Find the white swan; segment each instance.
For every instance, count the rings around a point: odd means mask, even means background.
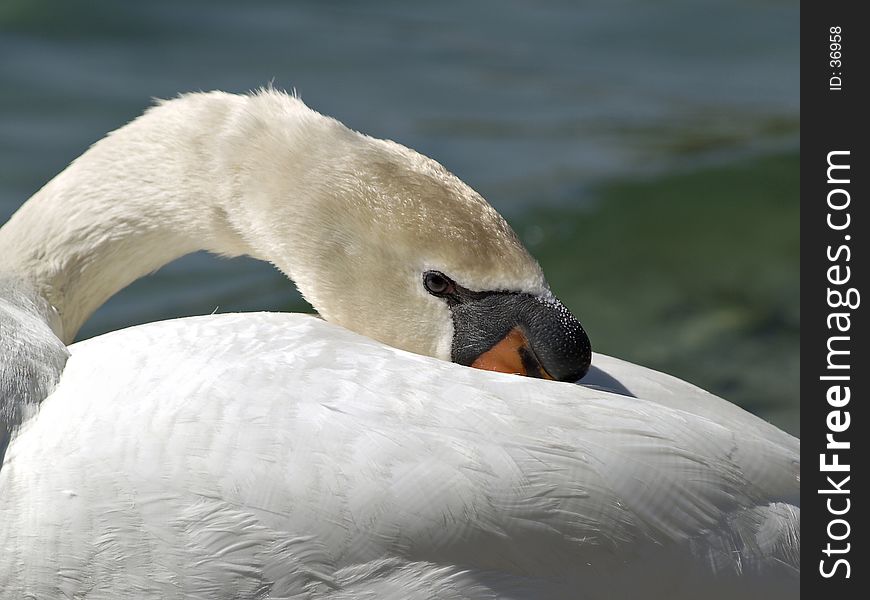
[[[789,597],[799,590],[799,441],[726,402],[673,378],[597,354],[588,387],[476,370],[442,360],[570,380],[588,368],[589,345],[577,321],[552,297],[537,266],[502,219],[480,197],[432,161],[395,144],[360,136],[281,93],[268,91],[249,97],[199,93],[165,103],[98,143],[30,200],[0,231],[0,301],[1,415],[12,437],[0,473],[0,597],[173,598],[602,598]],[[309,316],[278,314],[213,315],[134,327],[73,345],[63,348],[94,309],[133,279],[199,247],[227,255],[248,254],[270,261],[291,277],[324,318],[368,337]],[[36,414],[32,407],[57,383]]]

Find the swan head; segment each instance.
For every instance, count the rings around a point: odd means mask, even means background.
[[[541,269],[504,219],[477,193],[435,161],[394,142],[370,138],[306,108],[298,99],[271,91],[250,98],[261,106],[249,110],[245,156],[250,163],[239,170],[259,174],[249,180],[245,193],[250,215],[270,215],[251,229],[257,233],[255,242],[269,246],[258,252],[284,271],[323,318],[398,348],[480,368],[574,382],[587,372],[592,357],[588,336],[572,313],[551,293]],[[276,131],[271,112],[289,113],[294,117],[276,121],[292,124]]]

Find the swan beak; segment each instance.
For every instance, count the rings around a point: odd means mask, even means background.
[[[458,290],[451,303],[454,325],[452,358],[454,362],[476,368],[560,381],[575,382],[584,376],[590,368],[592,352],[588,336],[573,314],[552,295],[541,296],[524,293],[500,292],[474,292]]]
[[[555,379],[543,367],[535,355],[525,335],[519,327],[515,327],[500,341],[489,350],[480,355],[470,366],[480,369],[540,378],[551,380]]]

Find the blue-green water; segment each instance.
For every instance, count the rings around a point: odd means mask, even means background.
[[[436,158],[478,190],[513,222],[540,259],[556,291],[570,299],[600,348],[671,371],[740,402],[795,432],[798,426],[797,361],[799,298],[789,299],[797,282],[796,219],[774,217],[797,206],[787,182],[796,172],[799,118],[798,7],[796,2],[699,0],[568,2],[507,1],[416,3],[384,1],[368,2],[89,1],[5,0],[0,4],[0,222],[92,142],[139,114],[153,97],[171,97],[182,91],[216,89],[239,92],[267,84],[296,89],[309,105],[369,134],[396,140]],[[213,311],[298,308],[301,302],[292,287],[265,265],[193,255],[126,289],[98,312],[81,333],[84,337],[138,322]],[[687,271],[668,261],[667,295],[648,278],[651,243],[667,255],[670,232],[635,243],[642,236],[618,237],[648,196],[660,197],[654,218],[674,224],[686,214],[685,196],[669,202],[667,193],[692,194],[692,209],[715,212],[729,203],[730,168],[756,174],[737,194],[755,190],[772,227],[782,233],[748,243],[720,219],[700,219],[703,240],[716,240],[716,258],[739,263],[735,276],[725,282],[710,275],[721,270],[715,263]],[[764,156],[792,157],[774,185],[751,165]],[[547,222],[575,222],[554,256],[541,236],[554,236]],[[759,330],[740,326],[763,314],[790,315]],[[734,360],[727,349],[737,347],[754,356],[776,355],[777,362]],[[671,338],[643,327],[666,314]],[[597,267],[619,255],[620,281]],[[708,336],[704,365],[697,366],[698,336]],[[588,235],[581,215],[599,215],[587,225],[613,235]],[[687,309],[678,300],[691,293],[708,299]],[[733,208],[752,221],[752,206],[742,201]],[[637,182],[628,200],[617,182]],[[690,187],[674,182],[683,175],[696,178]],[[745,321],[734,320],[734,296]],[[606,289],[607,298],[585,292]],[[717,193],[704,193],[707,180]]]

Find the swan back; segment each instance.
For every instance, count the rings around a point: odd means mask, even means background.
[[[0,586],[11,593],[44,596],[90,592],[92,597],[233,597],[237,594],[349,598],[366,591],[376,597],[473,597],[564,598],[583,588],[585,598],[696,597],[699,589],[712,598],[787,597],[797,592],[799,443],[789,435],[759,436],[755,416],[731,411],[721,399],[700,393],[692,411],[669,406],[666,392],[656,399],[634,398],[573,385],[478,371],[389,348],[310,316],[262,314],[201,317],[134,328],[75,345],[59,388],[13,442],[0,475],[0,538],[21,551],[0,570]],[[126,372],[146,373],[147,381],[131,395]]]

